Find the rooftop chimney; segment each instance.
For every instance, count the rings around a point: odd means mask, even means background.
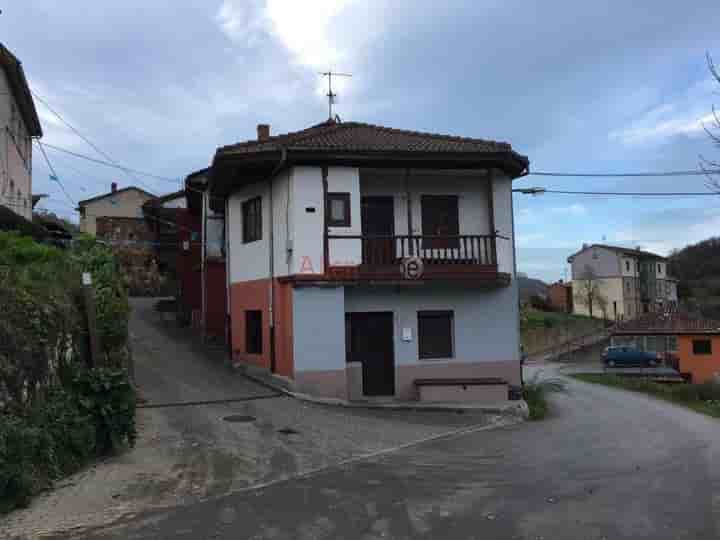
[[[111,192],[114,193],[117,191],[117,184],[116,182],[112,182],[111,185]]]
[[[270,135],[270,124],[257,124],[257,141],[265,141],[269,139]]]

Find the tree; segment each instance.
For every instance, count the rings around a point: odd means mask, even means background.
[[[597,276],[590,266],[586,266],[580,277],[577,281],[578,286],[576,291],[574,291],[575,302],[588,308],[589,315],[592,317],[595,306],[600,309],[605,318],[607,314],[607,307],[608,303],[601,291]]]
[[[720,192],[720,161],[707,159],[701,156],[701,167],[708,177],[708,187],[716,192]],[[710,138],[714,145],[720,148],[720,116],[714,105],[712,108],[712,119],[708,125],[703,125],[704,129]],[[720,69],[715,64],[709,53],[706,56],[709,70],[713,78],[720,84]]]

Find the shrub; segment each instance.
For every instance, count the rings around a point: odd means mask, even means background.
[[[79,369],[73,379],[74,388],[70,391],[57,387],[50,390],[43,399],[35,402],[27,414],[5,414],[0,417],[0,512],[28,504],[32,495],[51,485],[54,481],[77,470],[92,459],[134,444],[136,436],[134,392],[124,371],[110,368]]]
[[[540,420],[546,417],[549,407],[547,396],[552,393],[561,392],[565,390],[565,383],[558,379],[549,379],[541,380],[537,374],[533,378],[523,384],[523,398],[528,405],[530,420]]]

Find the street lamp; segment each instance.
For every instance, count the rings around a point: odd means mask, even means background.
[[[540,187],[530,187],[526,188],[522,188],[512,189],[512,192],[517,193],[523,193],[521,194],[536,196],[544,194],[546,192],[546,188]]]

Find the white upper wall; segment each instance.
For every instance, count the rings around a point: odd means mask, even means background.
[[[10,88],[4,71],[0,68],[0,205],[4,205],[27,219],[31,219],[32,215],[32,141],[19,109]]]
[[[269,184],[256,184],[242,188],[229,197],[227,218],[230,261],[229,279],[234,282],[270,277],[269,254],[271,222],[274,228],[274,277],[296,274],[324,274],[323,232],[325,211],[323,193],[322,171],[321,167],[299,166],[285,171],[273,179],[271,220]],[[413,234],[422,235],[421,195],[457,195],[459,199],[459,222],[461,235],[491,235],[488,193],[488,178],[483,171],[413,171],[409,182],[413,229]],[[362,234],[361,213],[361,195],[389,195],[394,198],[395,235],[407,235],[407,201],[404,171],[389,169],[361,169],[350,167],[328,167],[328,193],[348,193],[350,197],[350,227],[329,227],[330,236],[358,236]],[[493,199],[496,231],[508,240],[498,239],[497,244],[499,271],[514,273],[511,180],[504,175],[496,174],[493,185]],[[263,239],[247,244],[242,243],[242,203],[256,196],[262,197]],[[359,239],[333,239],[329,245],[330,264],[337,266],[356,265],[361,263],[361,244]]]

